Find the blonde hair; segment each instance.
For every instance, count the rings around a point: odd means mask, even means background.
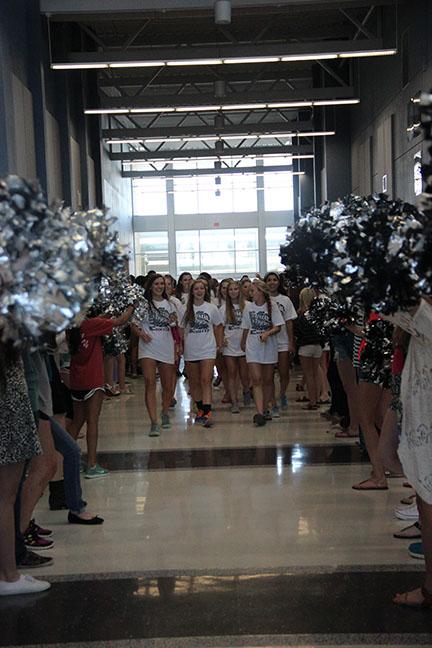
[[[255,286],[263,293],[267,307],[267,312],[269,317],[270,323],[270,327],[273,327],[272,316],[272,305],[270,292],[268,287],[266,283],[260,279],[254,279],[251,284]]]
[[[241,290],[241,286],[239,281],[231,280],[228,284],[227,289],[225,305],[226,303],[226,318],[227,322],[231,324],[235,324],[236,322],[234,308],[231,296],[230,297],[229,291],[230,287],[234,285],[239,287],[239,306],[242,313],[245,305],[245,299],[243,294]]]
[[[316,297],[316,292],[313,288],[305,287],[300,291],[299,298],[299,313],[302,314],[309,310],[310,306],[312,302]]]

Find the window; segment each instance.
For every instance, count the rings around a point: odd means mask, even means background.
[[[133,192],[133,205],[134,215],[140,216],[167,215],[167,205],[166,182],[165,178],[143,178],[133,180],[132,188]]]
[[[266,243],[267,265],[267,271],[282,271],[286,268],[281,264],[280,253],[280,247],[286,239],[287,229],[286,227],[266,227]]]
[[[176,232],[177,263],[177,275],[187,270],[195,276],[201,272],[205,271],[218,278],[230,276],[239,276],[246,273],[254,273],[258,271],[259,258],[258,251],[258,228],[241,228],[235,229],[190,230]]]
[[[179,214],[194,214],[244,212],[257,211],[256,178],[255,174],[221,174],[220,176],[214,175],[205,175],[186,177],[179,177],[174,179],[174,211]],[[209,168],[209,161],[197,161],[184,161],[173,164],[175,169],[186,169],[191,171]],[[250,160],[242,160],[235,163],[239,166],[253,166],[254,162]]]
[[[168,233],[164,231],[162,232],[143,232],[135,233],[135,252],[136,274],[146,275],[150,269],[162,273],[167,273],[169,270],[168,247]]]
[[[284,211],[293,209],[293,177],[291,171],[283,171],[281,172],[270,172],[264,173],[264,206],[266,211]],[[264,166],[269,166],[292,165],[292,157],[271,157],[269,158],[264,158]]]

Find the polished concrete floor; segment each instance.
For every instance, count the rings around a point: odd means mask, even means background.
[[[38,503],[37,521],[54,529],[53,565],[33,575],[48,577],[54,584],[48,595],[0,601],[0,645],[141,646],[235,646],[428,645],[432,646],[432,614],[399,609],[390,602],[394,592],[421,583],[422,562],[408,557],[407,542],[393,539],[392,532],[407,525],[394,519],[392,509],[408,492],[400,479],[391,479],[389,491],[362,493],[351,490],[352,484],[367,477],[370,469],[353,440],[337,440],[320,413],[303,411],[292,390],[289,411],[260,429],[252,426],[252,407],[235,416],[219,403],[222,391],[215,391],[216,408],[214,428],[207,430],[192,425],[189,401],[183,380],[179,384],[172,428],[157,438],[148,437],[148,418],[145,411],[142,378],[131,382],[131,393],[105,402],[100,427],[101,462],[111,470],[104,480],[82,480],[89,508],[106,518],[103,527],[85,528],[67,525],[65,512],[48,512],[46,497]],[[41,630],[36,621],[47,614],[52,621]]]

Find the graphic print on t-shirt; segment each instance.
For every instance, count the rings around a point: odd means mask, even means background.
[[[234,323],[228,322],[227,323],[226,328],[229,330],[234,330],[239,329],[241,324],[243,315],[241,309],[239,308],[235,308],[234,311],[234,315],[235,321]]]
[[[251,323],[251,334],[260,334],[270,328],[270,319],[268,313],[264,311],[250,311],[249,315]]]
[[[151,309],[149,312],[148,318],[149,324],[149,329],[152,331],[157,331],[166,330],[169,328],[170,314],[168,310],[163,307],[159,307],[161,308]]]
[[[189,327],[191,333],[205,333],[210,330],[210,326],[211,316],[204,311],[195,311],[195,321],[190,323]]]

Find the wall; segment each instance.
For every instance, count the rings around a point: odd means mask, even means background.
[[[408,116],[414,107],[410,101],[418,92],[432,88],[432,47],[430,43],[430,35],[432,28],[432,3],[428,0],[413,0],[407,4],[400,5],[398,9],[397,32],[395,10],[391,7],[384,8],[384,38],[390,43],[397,41],[398,55],[374,60],[363,60],[358,63],[358,82],[360,91],[361,105],[351,110],[352,164],[352,190],[362,194],[383,190],[383,177],[387,184],[387,191],[392,198],[397,196],[414,203],[414,155],[419,151],[424,151],[422,136],[410,137],[407,133],[407,127],[413,120]]]

